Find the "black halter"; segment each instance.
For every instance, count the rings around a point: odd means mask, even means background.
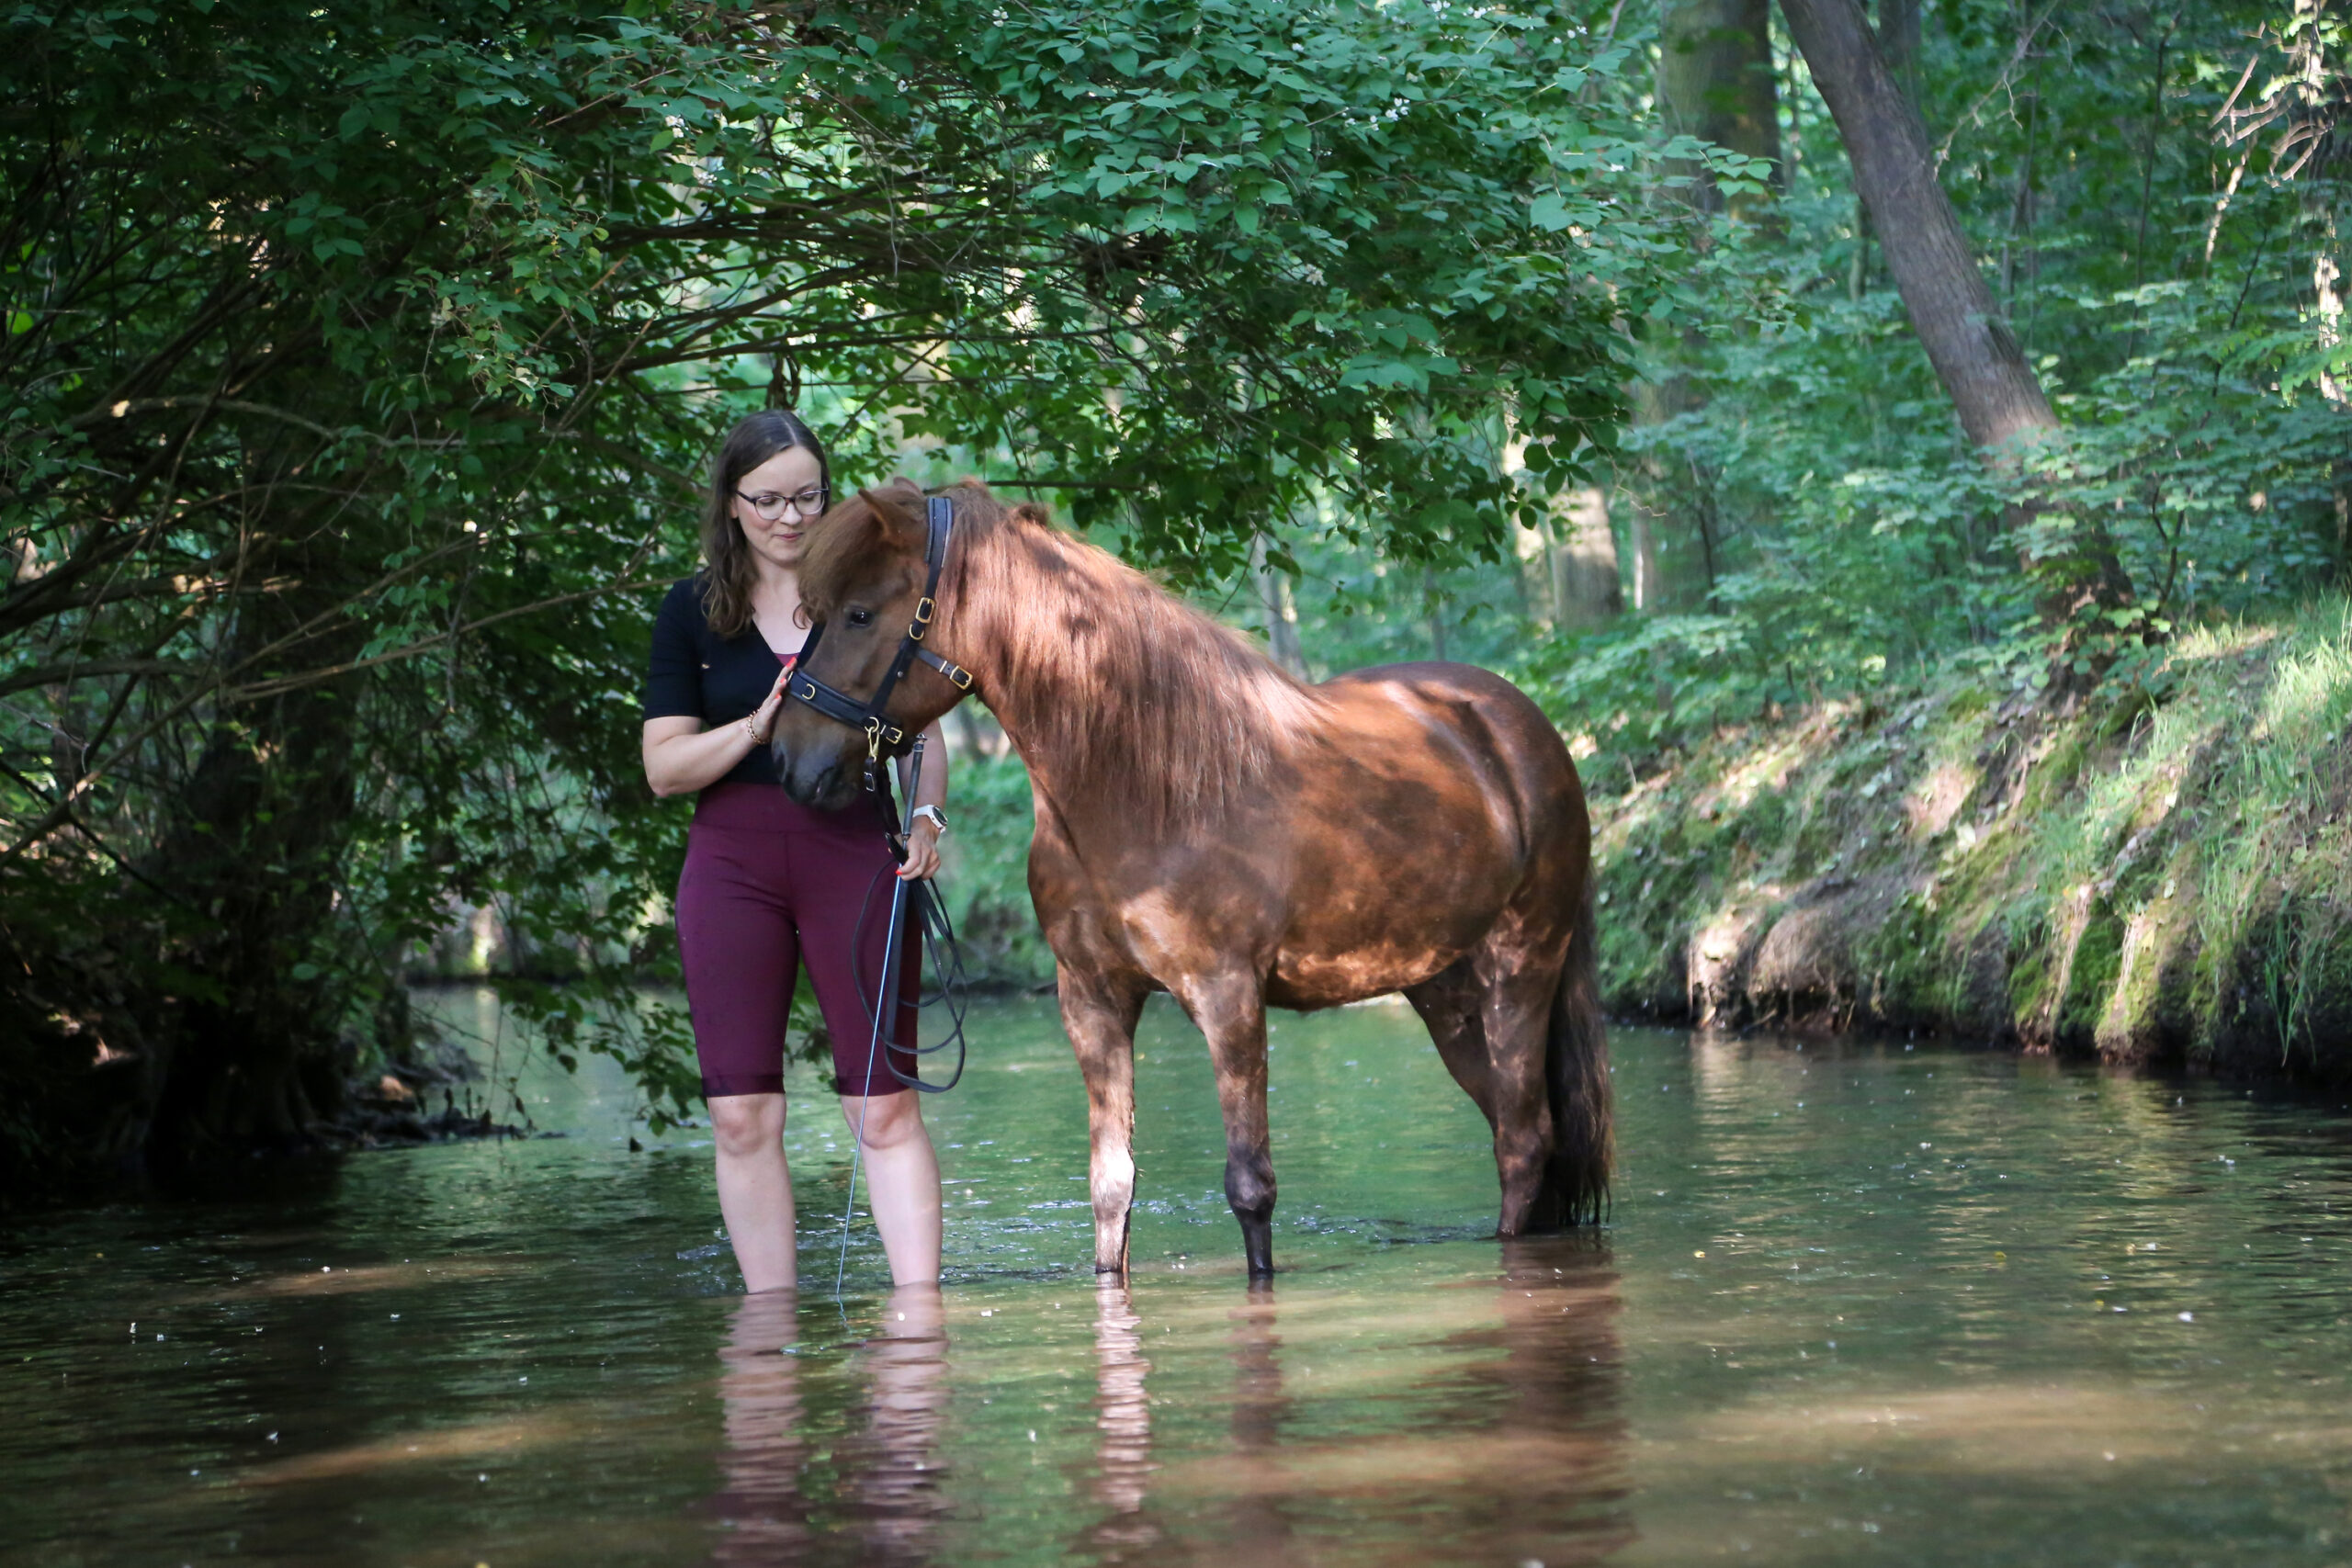
[[[865,732],[868,754],[865,780],[867,792],[876,792],[881,761],[902,754],[910,739],[904,728],[889,721],[884,713],[898,683],[911,664],[918,660],[938,671],[962,694],[973,689],[972,672],[921,646],[935,614],[935,596],[944,564],[954,523],[953,505],[948,497],[929,497],[925,588],[896,654],[873,695],[863,703],[805,672],[825,626],[821,621],[811,627],[787,686],[787,696],[806,704],[824,716]]]

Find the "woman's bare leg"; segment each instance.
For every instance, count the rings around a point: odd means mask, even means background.
[[[794,1288],[797,1279],[795,1207],[781,1136],[786,1118],[786,1096],[775,1093],[717,1097],[707,1100],[715,1135],[718,1200],[747,1291],[753,1292]],[[936,1202],[934,1199],[933,1249],[936,1253]]]
[[[911,1090],[875,1097],[842,1096],[842,1110],[853,1133],[861,1135],[872,1209],[897,1287],[935,1282],[939,1279],[941,1249],[941,1190],[936,1157],[921,1116],[921,1095]]]

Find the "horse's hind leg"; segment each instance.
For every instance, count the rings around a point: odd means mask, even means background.
[[[1404,994],[1423,1021],[1448,1071],[1493,1126],[1492,1087],[1483,1015],[1484,988],[1477,979],[1471,958],[1464,957],[1428,981],[1408,989]]]
[[[1546,1212],[1545,1175],[1555,1138],[1545,1070],[1549,1010],[1557,978],[1557,963],[1529,964],[1490,943],[1407,994],[1429,1028],[1447,1068],[1485,1114],[1491,1127],[1501,1194],[1498,1234],[1510,1235],[1556,1227],[1563,1218]]]
[[[1267,1073],[1265,1015],[1261,979],[1252,974],[1193,978],[1180,984],[1176,996],[1205,1037],[1211,1055],[1228,1146],[1226,1178],[1227,1196],[1242,1231],[1249,1272],[1254,1280],[1272,1275],[1271,1222],[1276,1197],[1266,1102]]]
[[[1546,1184],[1555,1137],[1547,1071],[1548,1024],[1558,977],[1557,961],[1546,964],[1509,964],[1487,985],[1483,1009],[1490,1066],[1495,1081],[1495,1154],[1501,1190],[1498,1234],[1508,1236],[1559,1228],[1566,1221]]]
[[[1059,999],[1064,1024],[1087,1087],[1091,1140],[1090,1181],[1095,1222],[1097,1273],[1126,1274],[1129,1228],[1136,1170],[1133,1156],[1134,1090],[1134,1032],[1146,994],[1143,987],[1062,966],[1059,970]]]

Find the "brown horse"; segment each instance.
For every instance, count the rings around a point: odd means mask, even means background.
[[[1227,1138],[1227,1187],[1253,1277],[1271,1273],[1274,1190],[1267,1114],[1266,1007],[1310,1010],[1401,991],[1426,1022],[1448,1069],[1489,1121],[1502,1193],[1498,1229],[1505,1236],[1597,1219],[1607,1191],[1612,1112],[1591,933],[1589,819],[1577,773],[1559,735],[1528,697],[1491,672],[1444,662],[1398,665],[1302,684],[1234,634],[1026,504],[1008,510],[975,480],[948,490],[955,520],[924,648],[968,671],[1030,770],[1037,819],[1028,871],[1033,901],[1057,962],[1061,1015],[1089,1090],[1097,1270],[1125,1272],[1133,1193],[1133,1032],[1148,993],[1170,991],[1207,1039]],[[926,498],[907,479],[843,502],[815,529],[800,571],[803,600],[825,630],[808,672],[863,703],[890,668],[925,587]],[[861,789],[867,736],[797,702],[786,704],[774,743],[785,790],[802,804],[839,807]],[[913,733],[965,694],[936,668],[916,665],[890,694],[888,720]]]

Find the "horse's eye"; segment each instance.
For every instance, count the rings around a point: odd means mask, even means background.
[[[847,612],[847,619],[853,626],[865,626],[870,625],[873,617],[870,611],[863,608],[853,608]]]

